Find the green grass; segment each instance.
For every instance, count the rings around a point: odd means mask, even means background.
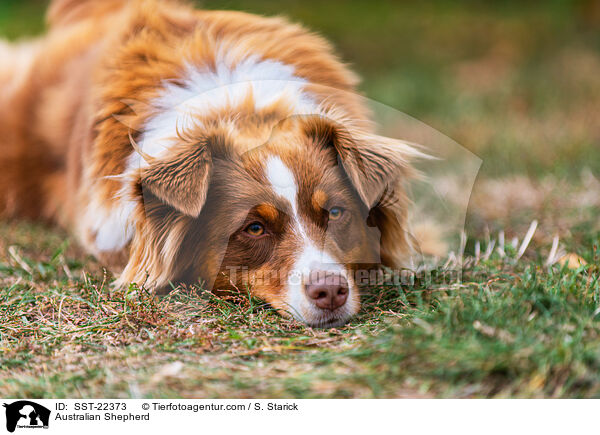
[[[600,397],[599,251],[600,237],[593,239],[594,248],[581,253],[590,265],[575,269],[543,265],[544,257],[515,260],[515,251],[506,247],[507,257],[497,255],[466,268],[461,283],[447,281],[441,275],[412,286],[385,286],[364,291],[362,312],[349,324],[339,329],[319,330],[282,318],[261,301],[244,295],[221,299],[197,287],[181,288],[160,299],[133,285],[125,290],[113,290],[104,274],[89,275],[81,262],[72,258],[60,238],[48,244],[38,260],[22,256],[20,249],[12,248],[12,257],[1,262],[0,273],[4,282],[0,292],[0,395],[34,397],[410,397]],[[14,234],[32,232],[32,227],[9,224]]]
[[[311,1],[296,2],[213,0],[204,2],[207,7],[240,9],[267,14],[285,14],[331,38],[339,52],[365,78],[361,89],[368,97],[399,109],[431,125],[479,155],[484,161],[472,198],[467,221],[466,265],[461,282],[446,282],[440,277],[411,286],[386,286],[365,291],[361,313],[343,328],[319,331],[280,317],[261,302],[246,295],[220,299],[197,287],[181,288],[158,300],[142,289],[115,290],[101,265],[83,253],[65,233],[33,223],[0,222],[0,397],[559,397],[600,397],[600,251],[600,119],[600,21],[591,1],[549,2],[539,5],[508,1],[489,3],[468,0],[463,8],[450,1],[418,3],[357,1],[345,4]],[[43,31],[43,1],[1,1],[0,6],[0,35],[13,39]],[[485,248],[487,234],[522,237],[533,218],[539,221],[538,232],[522,258],[507,244],[504,257],[497,251],[487,260],[474,263],[476,241]],[[559,235],[561,251],[579,254],[588,264],[575,269],[545,264],[554,236]]]
[[[48,2],[40,1],[25,1],[5,0],[0,3],[0,32],[1,36],[11,39],[15,39],[21,37],[28,37],[42,32],[44,25],[43,17],[44,15],[44,5]]]

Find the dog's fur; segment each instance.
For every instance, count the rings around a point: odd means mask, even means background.
[[[408,201],[402,184],[412,173],[410,162],[418,153],[407,145],[374,134],[362,101],[355,93],[356,77],[339,62],[325,40],[279,18],[265,18],[237,12],[196,11],[186,5],[165,0],[53,0],[48,13],[49,33],[40,40],[13,45],[0,44],[0,214],[5,217],[23,217],[53,221],[73,231],[86,249],[119,273],[118,283],[136,282],[154,288],[166,288],[170,283],[203,281],[214,290],[247,287],[278,309],[317,326],[339,324],[359,310],[359,295],[351,273],[358,268],[382,264],[397,268],[410,257],[411,241],[407,226]],[[346,305],[332,312],[314,308],[302,293],[303,271],[297,284],[285,277],[302,268],[337,271],[349,280],[350,294]],[[244,228],[251,222],[262,222],[267,233],[250,238]],[[346,209],[340,222],[328,221],[328,210],[339,205]]]

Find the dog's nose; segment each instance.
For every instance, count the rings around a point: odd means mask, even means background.
[[[344,305],[348,297],[349,289],[347,280],[342,276],[338,274],[330,274],[318,274],[318,277],[313,277],[309,282],[305,283],[305,291],[309,299],[318,307],[323,309],[327,309],[332,311]]]

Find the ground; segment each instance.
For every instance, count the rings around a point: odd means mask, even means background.
[[[439,1],[420,6],[390,2],[246,2],[240,1],[204,2],[208,7],[238,8],[262,13],[285,14],[325,35],[364,78],[362,90],[369,97],[416,117],[477,154],[484,161],[469,205],[464,252],[452,253],[466,265],[460,282],[447,282],[442,275],[410,285],[366,289],[361,313],[345,327],[329,330],[314,329],[280,317],[261,302],[246,295],[220,299],[197,287],[175,289],[167,298],[158,299],[133,285],[128,290],[114,290],[110,276],[62,230],[28,222],[0,223],[0,397],[479,397],[600,397],[600,13],[594,1],[552,2],[536,7],[509,1],[493,4],[471,1],[461,8],[452,2]],[[0,33],[11,39],[42,32],[41,1],[8,1],[0,3]],[[522,244],[534,221],[538,223],[530,243]]]

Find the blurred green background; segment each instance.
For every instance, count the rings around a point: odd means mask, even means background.
[[[569,1],[495,1],[374,2],[363,0],[349,2],[312,0],[292,1],[258,0],[222,0],[198,2],[200,6],[212,9],[236,9],[269,15],[284,15],[307,26],[332,41],[341,55],[363,78],[362,91],[370,98],[391,106],[428,124],[474,152],[484,160],[482,175],[496,177],[518,174],[539,178],[547,175],[576,180],[586,168],[596,175],[600,173],[600,2],[593,0]],[[2,0],[0,4],[0,35],[12,39],[35,35],[44,31],[43,16],[47,2],[38,0]]]

